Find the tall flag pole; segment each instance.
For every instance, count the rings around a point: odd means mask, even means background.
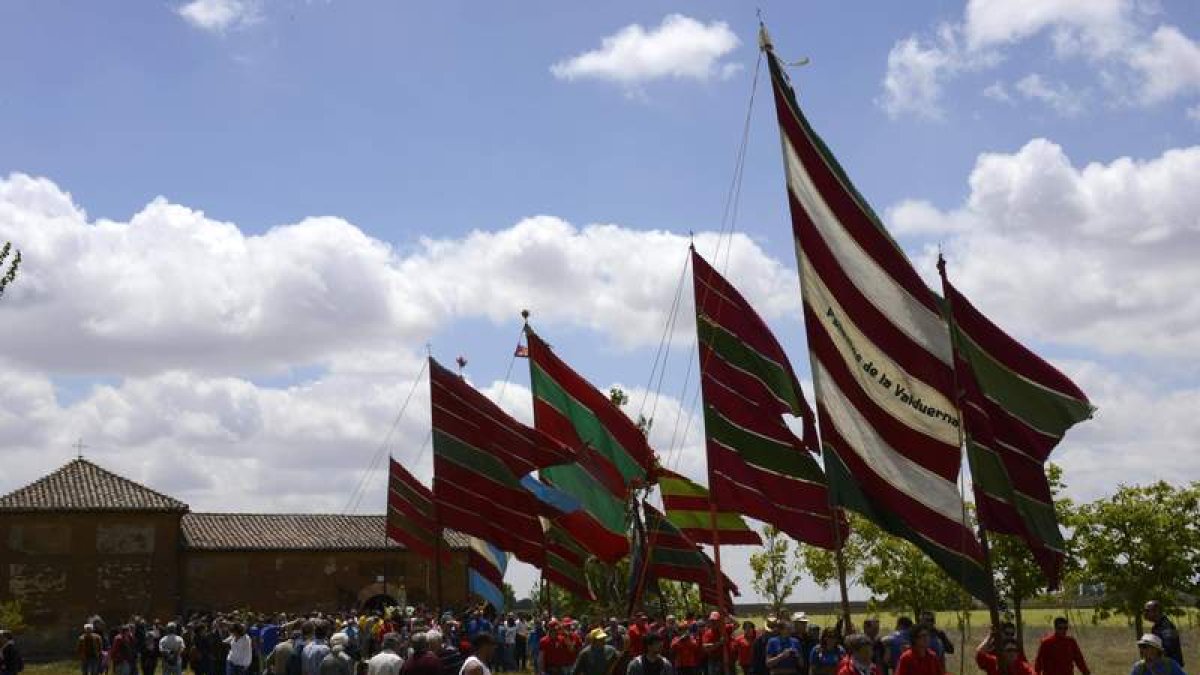
[[[949,282],[944,259],[939,255],[938,265],[954,348],[960,407],[963,412],[965,438],[980,527],[981,543],[986,541],[987,531],[1018,536],[1026,542],[1051,589],[1060,583],[1066,549],[1054,509],[1053,497],[1043,464],[1071,426],[1090,418],[1095,411],[1084,392],[1064,374],[1003,331],[980,312]]]
[[[759,41],[769,63],[781,140],[824,459],[834,505],[856,511],[889,532],[912,542],[976,597],[990,602],[993,584],[984,567],[984,555],[966,517],[957,484],[962,458],[959,417],[954,388],[953,350],[939,299],[925,284],[805,118],[764,27]]]

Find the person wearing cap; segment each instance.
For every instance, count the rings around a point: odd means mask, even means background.
[[[649,633],[644,640],[644,653],[632,659],[626,669],[626,675],[674,675],[674,670],[670,661],[662,656],[664,645],[662,637],[656,633]]]
[[[709,675],[728,675],[728,670],[733,665],[734,660],[731,656],[732,649],[731,628],[724,620],[720,611],[712,611],[708,618],[708,624],[702,633],[701,640]]]
[[[780,622],[778,634],[768,641],[766,651],[766,666],[770,675],[791,675],[805,672],[803,644],[798,638],[792,635],[792,625],[787,622]]]
[[[1053,620],[1054,631],[1041,640],[1034,662],[1034,670],[1037,675],[1073,675],[1076,666],[1083,675],[1090,675],[1090,671],[1076,640],[1068,634],[1069,624],[1065,617],[1058,617]]]
[[[1159,637],[1165,655],[1183,667],[1184,663],[1180,634],[1171,620],[1164,614],[1160,603],[1156,600],[1151,600],[1144,605],[1143,612],[1144,618],[1152,623],[1150,633]]]
[[[608,675],[611,667],[619,657],[619,651],[607,643],[609,636],[603,628],[595,628],[588,633],[588,645],[580,651],[570,671],[570,675]]]
[[[1181,665],[1165,653],[1163,641],[1159,636],[1152,633],[1146,633],[1137,642],[1140,658],[1132,667],[1131,675],[1186,675]]]
[[[538,671],[538,675],[565,675],[564,671],[574,665],[575,656],[571,645],[565,635],[559,621],[552,619],[547,624],[548,634],[540,640]]]
[[[78,638],[76,646],[76,656],[80,666],[81,675],[99,675],[100,669],[101,653],[103,649],[103,642],[99,635],[95,632],[93,624],[89,623],[83,626],[83,631]]]
[[[999,637],[993,630],[977,648],[975,656],[977,666],[988,675],[1033,675],[1033,669],[1025,659],[1015,638]],[[928,631],[928,627],[923,623],[920,629]]]
[[[847,655],[840,664],[837,671],[837,675],[882,675],[879,665],[874,660],[873,638],[865,634],[853,634],[846,637],[845,644]]]

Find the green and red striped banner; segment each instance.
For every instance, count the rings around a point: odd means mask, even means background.
[[[434,499],[432,491],[419,482],[412,474],[394,459],[389,458],[389,475],[387,533],[389,539],[403,545],[413,553],[432,560],[437,557],[436,553],[439,547],[437,522],[434,512]],[[442,546],[442,561],[449,561],[449,551]]]
[[[645,517],[646,560],[647,578],[667,579],[693,582],[701,585],[714,583],[715,568],[698,546],[677,528],[660,512],[649,504],[643,502],[642,506]]]
[[[617,497],[624,501],[632,486],[644,483],[654,466],[654,455],[641,429],[605,394],[593,386],[561,360],[539,336],[527,327],[526,331],[533,389],[535,426],[573,450],[587,446],[595,449],[597,466],[592,469],[598,479]]]
[[[588,583],[586,573],[586,562],[589,556],[587,551],[568,533],[560,526],[548,519],[542,517],[542,523],[545,531],[547,556],[543,575],[546,580],[585,600],[595,601],[595,597]]]
[[[859,512],[888,531],[912,541],[977,598],[993,602],[992,582],[984,570],[982,550],[966,517],[957,484],[961,463],[960,430],[950,336],[938,296],[929,289],[807,120],[797,102],[786,73],[763,30],[760,37],[770,67],[801,286],[807,339],[813,371],[825,469],[835,504]]]
[[[797,540],[832,550],[836,543],[825,478],[814,457],[807,451],[816,447],[815,419],[784,350],[761,318],[739,291],[692,249],[692,262],[709,481],[713,500],[720,511],[743,514],[771,524]],[[803,420],[805,440],[796,438],[784,421],[783,415],[796,415]]]
[[[441,525],[485,540],[527,562],[542,567],[545,557],[545,539],[538,516],[541,506],[536,497],[521,485],[520,477],[551,464],[570,460],[573,453],[552,438],[518,422],[456,375],[430,358],[430,371],[434,461],[433,494]]]
[[[555,518],[557,522],[589,552],[605,562],[612,564],[629,553],[626,502],[631,486],[644,482],[654,456],[638,427],[605,396],[568,367],[532,329],[526,327],[536,427],[576,451],[574,461],[542,469],[540,476],[546,483],[578,500],[582,508]]]
[[[1060,582],[1066,548],[1054,510],[1053,497],[1043,464],[1069,428],[1092,416],[1093,409],[1087,397],[1070,379],[996,326],[948,281],[944,260],[938,261],[952,330],[970,466],[979,520],[989,531],[1020,536],[1026,541],[1052,589]]]
[[[757,532],[750,528],[739,513],[731,511],[716,511],[714,516],[711,497],[707,488],[677,473],[666,470],[660,470],[658,482],[667,519],[693,542],[703,544],[740,545],[761,545],[762,541]]]

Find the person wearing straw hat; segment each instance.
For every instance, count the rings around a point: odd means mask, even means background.
[[[1137,642],[1140,658],[1132,667],[1131,675],[1186,675],[1183,669],[1176,661],[1165,654],[1161,638],[1151,633],[1146,633]]]
[[[609,675],[613,665],[619,657],[619,651],[608,643],[609,634],[602,628],[595,628],[588,633],[588,645],[580,651],[570,671],[570,675]]]

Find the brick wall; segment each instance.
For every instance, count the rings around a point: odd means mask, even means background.
[[[428,599],[434,582],[434,572],[426,561],[405,552],[359,551],[333,552],[284,551],[186,551],[182,556],[183,604],[184,609],[205,610],[243,608],[255,611],[301,612],[310,610],[339,611],[358,607],[371,598],[385,591],[377,577],[384,576],[389,597],[399,600],[401,586],[409,605]],[[462,604],[466,594],[465,553],[458,552],[442,573],[444,601],[453,605]]]
[[[169,616],[179,602],[179,514],[159,513],[8,513],[0,516],[0,601],[20,600],[28,628],[21,641],[28,654],[58,652],[72,644],[87,617],[98,613],[111,623],[137,613],[148,617]]]

